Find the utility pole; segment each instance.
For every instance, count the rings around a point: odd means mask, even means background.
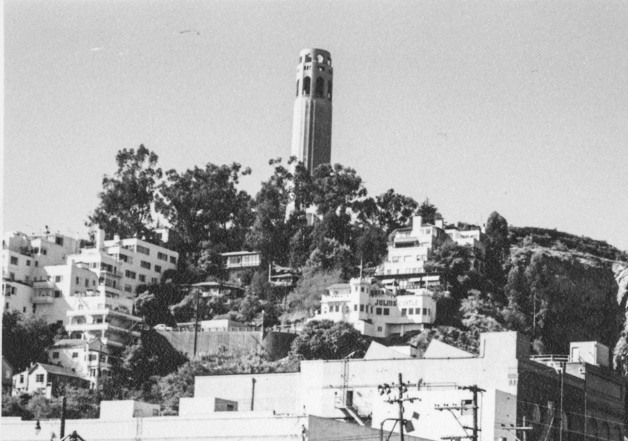
[[[398,403],[399,407],[399,418],[390,418],[383,421],[380,426],[380,438],[383,439],[383,423],[387,420],[395,420],[395,427],[398,421],[400,424],[400,441],[404,441],[404,426],[406,421],[403,417],[403,412],[404,410],[403,405],[404,401],[413,402],[420,399],[416,397],[408,397],[404,398],[403,394],[406,392],[409,384],[403,384],[402,373],[399,373],[398,398],[394,399],[390,398],[386,400],[389,403]],[[391,386],[387,384],[377,386],[380,395],[386,394],[390,394],[391,390]],[[392,386],[395,387],[394,383]]]
[[[403,397],[404,387],[407,391],[407,387],[404,386],[402,380],[402,375],[403,374],[399,373],[399,400],[398,398],[399,406],[399,410],[400,432],[400,441],[404,441],[404,424],[405,422],[403,418]]]
[[[63,439],[65,435],[65,425],[66,405],[66,398],[65,394],[62,398],[61,420],[60,427],[60,439]]]
[[[486,391],[480,388],[476,385],[471,386],[463,386],[458,388],[464,390],[470,390],[473,394],[473,405],[472,409],[473,413],[473,425],[472,429],[473,433],[472,438],[471,436],[472,441],[479,441],[478,432],[479,432],[478,421],[478,393]]]
[[[196,305],[195,310],[196,308],[195,320],[194,335],[194,339],[193,356],[196,357],[197,349],[198,328],[199,314],[199,302],[200,290],[197,286],[196,291]]]

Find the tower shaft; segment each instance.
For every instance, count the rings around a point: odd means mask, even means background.
[[[333,82],[333,71],[329,52],[319,49],[306,49],[301,51],[297,69],[296,86],[296,97],[294,107],[292,144],[292,153],[311,173],[319,164],[330,163],[331,159],[332,92]]]

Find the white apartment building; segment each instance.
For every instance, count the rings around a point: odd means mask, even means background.
[[[71,338],[89,342],[97,340],[111,350],[122,348],[140,335],[142,319],[133,315],[133,300],[140,286],[159,282],[164,272],[177,268],[178,252],[134,238],[104,241],[104,231],[98,231],[95,246],[81,247],[81,241],[59,234],[50,234],[30,237],[22,233],[6,233],[3,242],[3,308],[41,316],[49,323],[64,325]],[[85,375],[91,372],[88,360],[79,360],[81,368],[73,367]]]
[[[436,316],[436,304],[431,292],[425,289],[418,289],[403,295],[396,295],[397,292],[388,290],[378,283],[374,283],[369,279],[354,278],[347,284],[336,284],[329,287],[327,295],[323,295],[321,301],[321,307],[311,320],[331,320],[335,322],[345,321],[351,324],[364,335],[376,337],[384,337],[394,334],[402,335],[410,331],[424,329],[432,324]]]
[[[390,288],[397,286],[404,289],[428,288],[440,284],[440,277],[436,274],[427,273],[424,266],[426,261],[430,259],[434,249],[448,242],[454,242],[462,246],[469,246],[473,248],[475,256],[473,263],[478,270],[482,271],[484,266],[485,246],[485,239],[484,234],[479,228],[462,231],[452,226],[446,229],[442,220],[437,220],[434,225],[424,223],[421,216],[414,216],[411,227],[406,227],[394,230],[389,236],[388,253],[385,261],[378,268],[375,275],[386,286]]]

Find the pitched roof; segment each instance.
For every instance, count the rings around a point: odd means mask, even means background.
[[[41,366],[43,368],[49,373],[53,374],[79,378],[83,379],[81,376],[70,370],[62,367],[42,363],[38,363],[29,369],[29,373],[33,371],[37,366]]]
[[[86,340],[80,339],[63,339],[58,341],[52,345],[52,348],[60,348],[69,347],[84,346],[87,342]]]

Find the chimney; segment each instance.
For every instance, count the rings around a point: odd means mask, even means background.
[[[97,250],[102,250],[104,247],[105,234],[104,230],[100,229],[97,230],[95,238],[96,246]]]

